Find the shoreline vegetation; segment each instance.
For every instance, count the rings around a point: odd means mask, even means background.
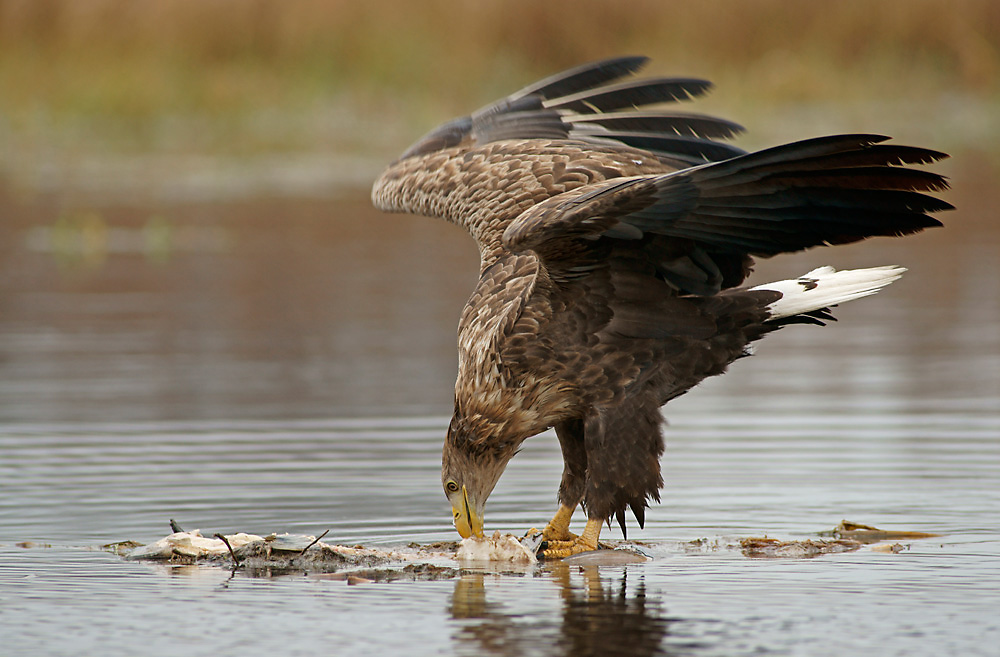
[[[418,4],[395,0],[367,3],[331,0],[0,0],[0,185],[41,192],[80,180],[101,180],[100,188],[137,184],[180,166],[192,177],[235,163],[266,179],[289,163],[312,174],[317,188],[330,184],[335,175],[315,177],[314,168],[333,165],[337,178],[357,185],[426,129],[563,68],[618,53],[651,55],[648,75],[702,76],[716,83],[715,91],[684,110],[717,114],[737,121],[749,129],[735,143],[749,149],[833,131],[873,131],[951,152],[974,152],[996,165],[1000,86],[1000,3],[990,0],[958,0],[945,6],[938,0],[844,0],[833,5],[792,0],[708,0],[702,3],[632,0],[627,8],[597,0],[543,3],[427,0]]]

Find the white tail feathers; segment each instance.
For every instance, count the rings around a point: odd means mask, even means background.
[[[782,297],[768,306],[772,319],[779,319],[813,311],[874,294],[887,285],[900,278],[907,269],[894,265],[861,269],[836,271],[833,267],[826,266],[815,269],[796,279],[778,281],[757,286],[750,289],[776,291],[781,293]]]

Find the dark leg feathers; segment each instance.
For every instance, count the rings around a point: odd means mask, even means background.
[[[588,458],[584,440],[584,422],[579,419],[573,419],[560,424],[555,427],[557,437],[560,443],[563,458],[564,466],[558,497],[560,503],[573,509],[583,500],[586,483]]]
[[[662,479],[660,475],[659,459],[663,452],[664,445],[660,429],[662,420],[657,399],[643,397],[616,406],[598,409],[583,423],[588,466],[584,502],[589,518],[605,520],[615,517],[626,536],[625,510],[630,507],[640,526],[644,526],[645,516],[644,512],[649,500],[658,500]]]

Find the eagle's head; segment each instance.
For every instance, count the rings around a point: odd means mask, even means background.
[[[492,492],[507,464],[517,451],[519,442],[499,437],[487,424],[467,421],[456,414],[449,427],[442,454],[442,483],[446,495],[451,503],[456,529],[463,538],[483,537],[484,507],[487,499]]]

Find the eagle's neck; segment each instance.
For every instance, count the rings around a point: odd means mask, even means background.
[[[519,442],[552,426],[573,410],[573,398],[561,379],[538,365],[551,359],[545,342],[539,339],[540,328],[546,324],[550,284],[537,258],[533,254],[513,255],[508,253],[498,257],[494,263],[483,271],[476,288],[464,310],[459,325],[459,368],[455,391],[456,411],[471,425],[479,427],[482,434],[495,436],[498,440]]]
[[[490,455],[493,459],[506,463],[517,451],[522,443],[528,436],[510,432],[506,418],[482,413],[460,400],[456,400],[455,411],[449,427],[448,441],[470,454]]]
[[[495,378],[485,377],[474,380],[463,380],[460,374],[456,389],[455,417],[465,426],[474,427],[472,435],[479,436],[506,451],[515,452],[524,440],[540,433],[569,417],[575,410],[572,394],[556,382],[547,381],[527,373],[516,377],[517,381],[505,380],[501,375]]]

